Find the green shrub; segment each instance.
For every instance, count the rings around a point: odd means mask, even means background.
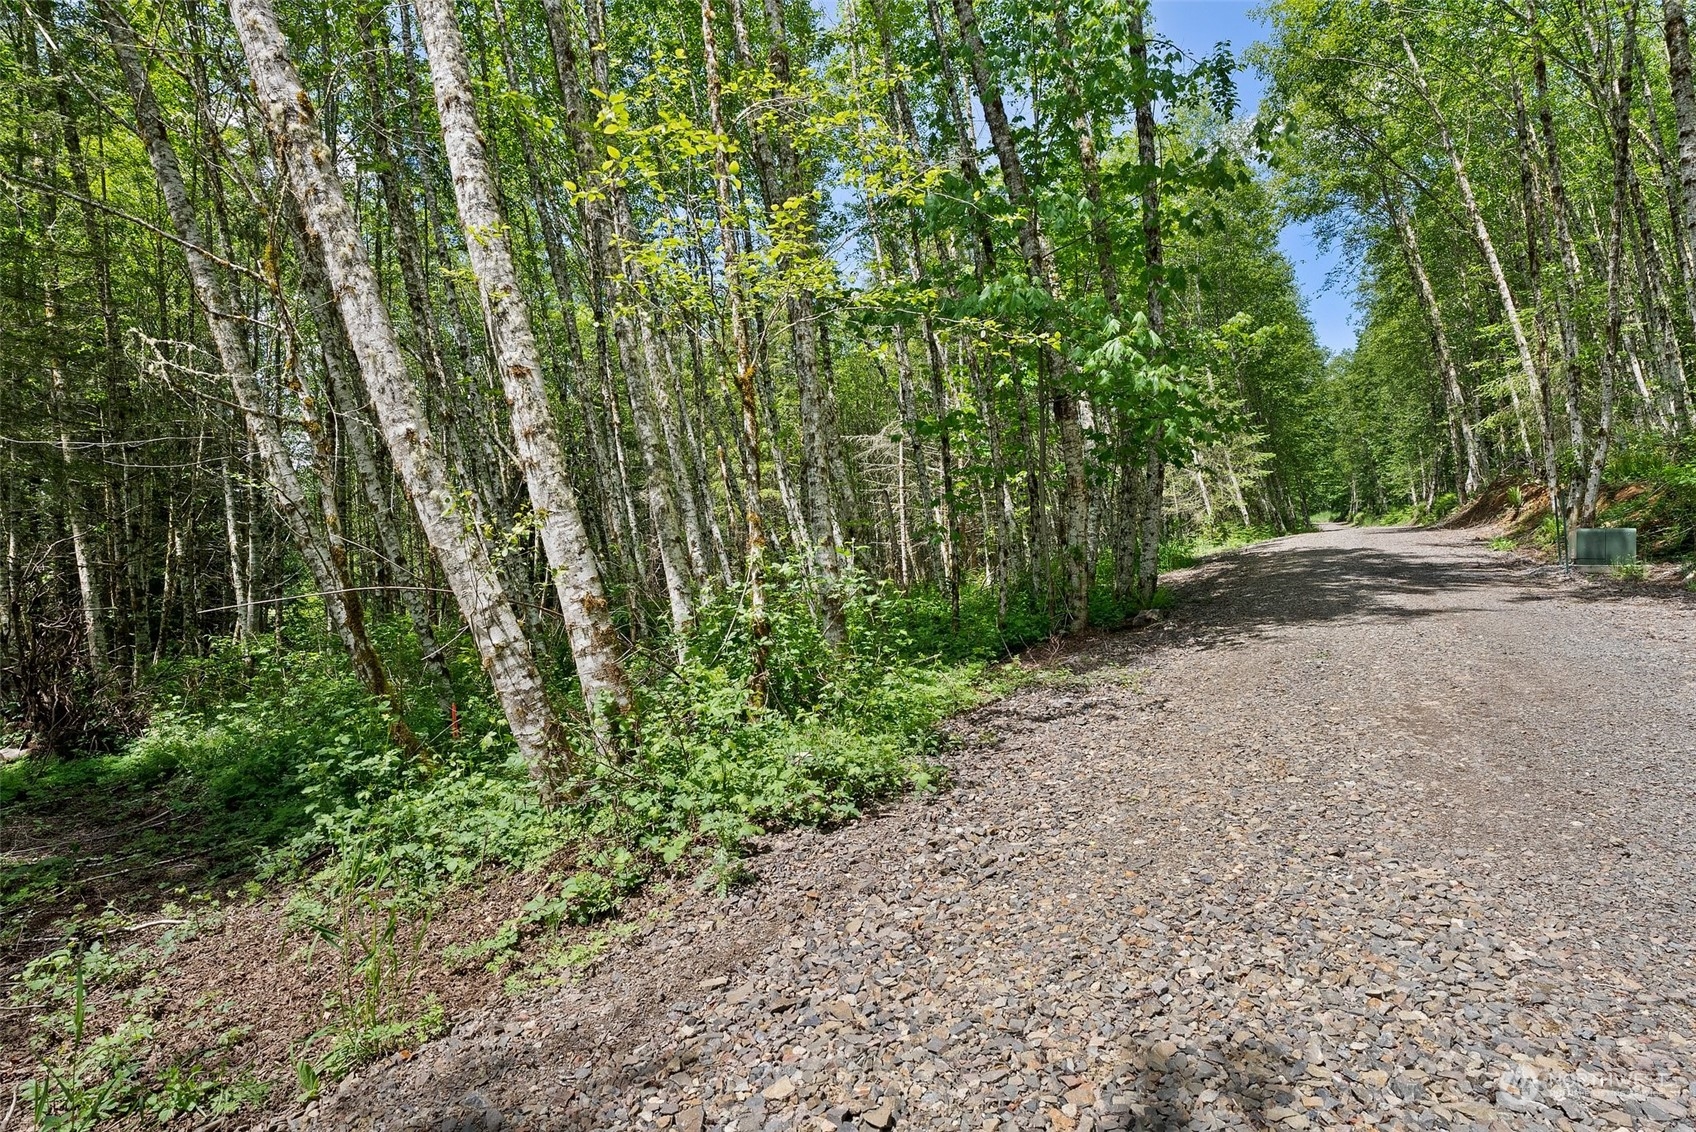
[[[0,769],[0,806],[52,807],[75,790],[164,797],[226,855],[226,867],[257,867],[260,878],[301,881],[288,907],[291,923],[327,948],[336,972],[323,1006],[330,1022],[294,1060],[304,1093],[386,1051],[438,1031],[442,1014],[414,990],[426,927],[439,893],[489,867],[528,868],[564,857],[563,875],[483,948],[462,949],[499,967],[512,960],[526,933],[591,922],[613,913],[623,897],[660,871],[697,872],[722,889],[741,881],[747,840],[782,827],[837,825],[906,790],[929,788],[942,777],[935,760],[941,720],[977,700],[986,665],[1053,633],[1052,591],[1027,581],[999,593],[974,584],[961,590],[957,618],[946,593],[935,587],[900,588],[851,575],[842,589],[848,647],[834,650],[820,633],[807,578],[784,566],[768,580],[767,695],[755,698],[745,592],[735,588],[702,602],[696,626],[677,649],[665,642],[631,659],[639,706],[639,737],[616,765],[583,744],[580,792],[557,810],[544,809],[467,642],[451,656],[459,727],[451,730],[428,703],[409,711],[408,721],[431,745],[427,759],[414,758],[391,743],[389,723],[309,617],[290,621],[293,648],[261,640],[162,667],[151,725],[119,754],[68,762],[26,760]],[[241,1090],[186,1064],[140,1089],[130,1059],[83,1052],[70,1078],[75,1096],[48,1104],[155,1106],[160,1116],[240,1103]],[[380,621],[376,631],[407,672],[412,645],[403,627]],[[22,893],[59,883],[61,870],[48,864],[5,881]],[[1102,624],[1123,618],[1106,572],[1090,601]],[[569,667],[559,666],[554,694],[565,709],[580,706]]]
[[[793,571],[776,571],[768,588],[768,691],[764,705],[754,706],[745,595],[735,590],[704,602],[680,664],[657,652],[634,661],[642,719],[640,743],[618,766],[583,757],[584,788],[568,807],[544,810],[507,734],[482,704],[462,711],[462,739],[437,735],[433,761],[423,766],[389,744],[385,721],[349,684],[266,681],[267,700],[249,684],[239,705],[194,713],[186,706],[163,716],[143,742],[208,781],[252,765],[256,750],[275,762],[267,774],[285,787],[291,806],[262,868],[266,876],[288,876],[320,861],[381,859],[390,886],[424,894],[469,879],[485,866],[531,867],[570,845],[620,845],[666,867],[689,852],[733,855],[747,838],[769,828],[848,821],[871,802],[937,778],[927,761],[938,721],[972,701],[981,663],[1048,631],[1048,621],[1015,604],[997,627],[995,597],[975,588],[963,592],[960,632],[952,632],[946,595],[853,581],[844,589],[850,648],[838,656],[820,634],[803,580]],[[647,867],[614,866],[579,873],[611,877],[614,902]],[[603,914],[609,902],[586,890],[569,898],[589,916]],[[327,700],[314,713],[304,710],[301,697]],[[318,881],[327,892],[337,885],[333,868]]]
[[[342,853],[320,889],[299,892],[291,904],[291,917],[327,946],[335,960],[335,976],[323,1002],[328,1023],[307,1044],[328,1041],[320,1065],[302,1058],[301,1082],[304,1088],[319,1075],[340,1076],[377,1056],[431,1039],[445,1028],[443,1010],[434,1000],[417,1001],[413,988],[424,963],[424,946],[430,920],[427,890],[407,883],[406,875],[397,872],[397,856],[369,856],[360,845]]]
[[[1677,466],[1681,455],[1661,435],[1646,433],[1629,433],[1617,438],[1610,447],[1605,479],[1610,483],[1660,482],[1666,478],[1669,468]]]
[[[635,857],[626,850],[620,850],[631,868],[622,878],[616,879],[588,870],[580,871],[565,881],[556,895],[542,895],[534,898],[525,905],[523,921],[553,927],[565,922],[586,926],[616,910],[620,897],[641,883],[646,875],[645,870],[634,869]]]

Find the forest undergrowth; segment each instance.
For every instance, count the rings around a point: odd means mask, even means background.
[[[759,836],[795,826],[832,827],[904,792],[938,789],[946,776],[935,759],[947,716],[1041,674],[1006,658],[1056,634],[1053,618],[1028,600],[965,586],[956,620],[946,593],[853,581],[845,600],[849,639],[836,648],[821,635],[801,571],[777,571],[766,595],[770,630],[763,690],[756,694],[743,596],[733,591],[703,606],[690,634],[645,648],[629,658],[642,697],[640,733],[621,736],[622,758],[581,737],[579,789],[564,805],[542,804],[466,644],[452,652],[453,699],[445,715],[423,695],[409,701],[407,724],[428,746],[422,757],[396,745],[390,721],[325,639],[321,609],[308,597],[291,604],[276,633],[162,665],[154,675],[146,729],[114,752],[73,759],[25,758],[0,768],[0,815],[43,845],[9,846],[0,891],[9,922],[0,941],[15,975],[4,1021],[8,1038],[28,1045],[30,1077],[17,1092],[42,1128],[77,1128],[124,1116],[146,1123],[190,1113],[208,1116],[311,1095],[363,1063],[443,1033],[450,1016],[430,987],[452,972],[475,971],[496,994],[572,976],[638,922],[619,912],[639,892],[743,883],[747,849]],[[226,929],[238,910],[261,907],[288,944],[287,961],[312,970],[323,985],[315,1029],[292,1042],[286,1066],[258,1064],[242,1026],[219,1028],[213,1003],[178,999],[159,988],[184,942]],[[383,649],[403,678],[425,688],[417,643],[399,618],[379,623]],[[472,901],[501,912],[491,931],[432,930],[433,921]],[[1171,567],[1266,533],[1244,531],[1169,544]],[[1133,613],[1098,587],[1091,620],[1109,628]],[[555,698],[570,712],[576,685],[565,665]],[[111,862],[132,871],[135,885],[111,893]]]

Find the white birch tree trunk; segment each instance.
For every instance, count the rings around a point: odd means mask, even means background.
[[[1663,0],[1664,33],[1668,51],[1669,79],[1676,130],[1678,205],[1685,243],[1696,258],[1696,79],[1694,79],[1688,24],[1683,0]]]
[[[1536,397],[1544,383],[1540,381],[1536,361],[1515,299],[1475,195],[1470,177],[1448,127],[1447,120],[1430,91],[1409,41],[1402,35],[1401,43],[1415,87],[1433,115],[1441,144],[1456,181],[1464,212],[1471,226],[1498,294],[1515,346],[1516,354],[1532,395]],[[1543,414],[1536,413],[1539,431],[1545,430]]]
[[[989,67],[988,56],[978,25],[973,0],[952,0],[977,90],[1010,203],[1022,214],[1017,241],[1033,280],[1054,300],[1060,297],[1054,252],[1040,226],[1035,200],[1026,179],[1000,88]],[[1068,579],[1065,607],[1067,627],[1081,630],[1088,625],[1088,597],[1093,576],[1088,489],[1083,433],[1076,394],[1065,385],[1071,367],[1061,353],[1047,346],[1042,349],[1052,387],[1050,405],[1059,433],[1064,482],[1061,500]]]
[[[1160,213],[1161,195],[1153,100],[1147,89],[1139,91],[1134,111],[1139,165],[1145,175],[1141,195],[1144,256],[1147,279],[1145,297],[1149,327],[1157,339],[1164,341],[1166,334],[1163,290],[1164,256]],[[1163,535],[1165,462],[1161,451],[1165,424],[1160,421],[1148,442],[1142,479],[1137,562],[1137,592],[1141,604],[1151,605],[1158,589],[1159,549]],[[1137,70],[1146,72],[1148,64],[1148,41],[1140,7],[1132,9],[1132,51]]]
[[[567,473],[565,460],[543,382],[541,360],[514,261],[506,222],[499,203],[484,138],[476,120],[464,42],[451,0],[415,0],[469,258],[477,278],[510,417],[517,461],[524,475],[572,649],[584,698],[594,714],[604,706],[622,717],[632,711],[632,692],[620,658],[624,647],[613,626],[598,567]]]
[[[544,0],[544,15],[569,134],[581,179],[596,191],[586,191],[581,207],[589,260],[596,282],[596,314],[602,330],[610,328],[625,382],[643,464],[646,494],[674,629],[684,631],[693,620],[692,584],[705,576],[705,558],[698,517],[689,499],[651,326],[641,308],[644,279],[640,264],[620,251],[634,242],[634,227],[626,196],[616,176],[602,176],[602,157],[582,87],[577,44],[560,0]],[[592,1],[584,7],[586,30],[590,43],[591,85],[607,90],[600,6]],[[610,362],[603,358],[603,378],[610,394]]]
[[[770,626],[764,597],[764,561],[766,542],[761,495],[759,406],[755,372],[756,368],[744,299],[740,258],[736,238],[729,163],[729,135],[726,125],[712,0],[699,0],[710,125],[714,133],[713,178],[718,234],[724,266],[728,321],[731,327],[735,399],[741,422],[740,450],[743,464],[746,535],[746,574],[748,586],[750,634],[753,639],[753,692],[756,703],[763,703],[767,682]],[[777,460],[777,437],[772,440],[775,464]]]
[[[571,750],[564,730],[550,702],[531,649],[485,549],[467,520],[466,506],[429,425],[420,393],[409,373],[353,214],[320,132],[312,106],[290,58],[270,0],[231,0],[229,7],[245,53],[265,123],[307,230],[324,248],[326,270],[398,474],[461,609],[519,749],[537,780],[545,801],[554,802],[571,771]]]
[[[300,252],[300,278],[307,302],[312,306],[323,354],[325,377],[333,410],[341,422],[341,436],[352,459],[354,479],[370,510],[378,549],[399,582],[400,600],[419,642],[422,666],[434,685],[440,709],[447,715],[452,709],[452,680],[435,638],[422,589],[423,580],[412,567],[406,539],[389,500],[378,464],[377,447],[361,405],[364,399],[354,359],[324,270],[322,253],[303,229],[297,209],[287,203],[291,231]]]
[[[1440,306],[1424,265],[1412,223],[1400,207],[1386,192],[1385,201],[1392,223],[1400,241],[1427,320],[1449,411],[1448,420],[1452,445],[1466,465],[1461,494],[1463,500],[1479,489],[1482,479],[1482,468],[1475,436],[1466,409],[1466,401],[1443,322]]]

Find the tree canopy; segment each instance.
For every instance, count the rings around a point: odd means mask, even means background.
[[[632,657],[686,654],[704,608],[731,603],[744,638],[733,664],[756,711],[782,679],[771,604],[796,594],[831,650],[850,653],[849,606],[868,584],[942,594],[958,627],[963,592],[993,594],[993,621],[1075,629],[1155,602],[1163,547],[1237,530],[1304,526],[1320,447],[1308,420],[1324,366],[1276,235],[1280,221],[1254,134],[1239,119],[1229,52],[1189,57],[1158,35],[1141,5],[862,1],[828,11],[803,3],[438,0],[331,8],[251,0],[228,5],[21,0],[5,8],[3,257],[5,621],[7,719],[48,748],[92,742],[59,687],[138,687],[161,662],[278,632],[295,609],[313,610],[404,748],[425,759],[434,718],[471,695],[451,660],[466,647],[546,795],[570,789],[585,751],[613,758],[642,732]]]

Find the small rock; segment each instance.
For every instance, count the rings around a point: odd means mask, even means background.
[[[1654,1097],[1645,1097],[1639,1103],[1645,1117],[1663,1123],[1669,1123],[1684,1119],[1688,1113],[1683,1107],[1674,1102]]]
[[[460,1103],[474,1115],[458,1127],[465,1128],[479,1128],[486,1132],[497,1132],[504,1124],[504,1115],[486,1098],[480,1093],[473,1091],[465,1095]]]
[[[1521,1114],[1534,1115],[1544,1112],[1546,1106],[1530,1099],[1501,1090],[1496,1097],[1498,1106],[1508,1111]]]

